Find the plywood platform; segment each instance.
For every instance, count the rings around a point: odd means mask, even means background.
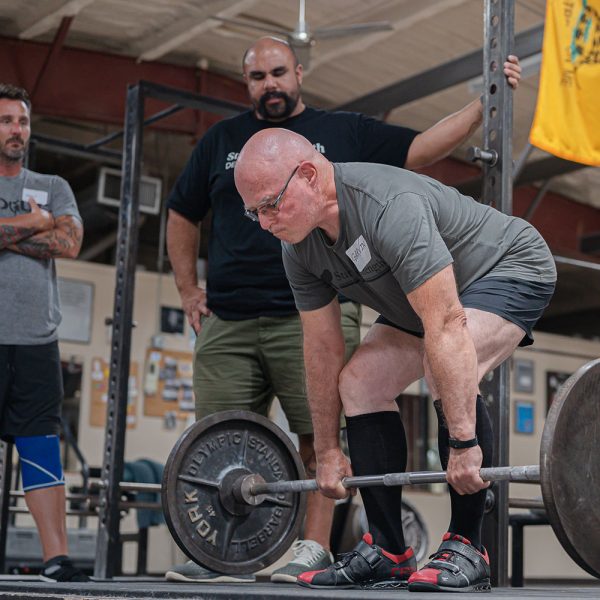
[[[328,599],[361,600],[371,597],[377,600],[397,600],[401,597],[409,597],[418,600],[441,600],[445,598],[457,598],[456,594],[428,593],[411,593],[405,590],[385,591],[341,590],[336,591],[307,589],[294,584],[273,584],[268,582],[248,584],[199,584],[173,583],[145,578],[98,581],[86,584],[52,584],[41,582],[33,578],[20,580],[2,577],[0,581],[0,599],[29,598],[33,600],[64,600],[147,599],[158,599],[237,600],[309,599],[313,600]],[[530,598],[572,600],[600,599],[600,581],[587,584],[568,586],[547,584],[518,588],[495,588],[491,593],[471,595],[490,599],[497,598],[504,600],[522,600]]]

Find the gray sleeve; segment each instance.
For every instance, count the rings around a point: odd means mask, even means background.
[[[286,243],[282,243],[282,254],[283,262],[288,280],[294,296],[296,306],[299,311],[306,311],[315,310],[323,307],[330,303],[336,295],[336,291],[332,287],[308,270],[303,264],[294,247]]]
[[[401,194],[386,204],[378,220],[375,228],[376,242],[380,252],[405,294],[409,293],[447,266],[453,263],[453,259],[437,228],[430,204],[420,195],[408,192]]]
[[[76,217],[81,222],[81,217],[79,213],[74,195],[68,183],[62,178],[58,176],[53,176],[51,184],[49,207],[54,217],[63,216],[67,215]]]

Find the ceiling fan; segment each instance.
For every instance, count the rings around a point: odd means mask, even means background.
[[[382,21],[353,24],[341,27],[318,27],[312,30],[308,27],[305,17],[305,0],[299,0],[299,18],[294,30],[289,30],[257,24],[250,21],[215,16],[211,18],[230,24],[251,28],[269,33],[273,33],[285,36],[290,44],[294,49],[300,61],[306,70],[309,66],[310,50],[316,40],[350,36],[381,31],[388,31],[394,29],[390,21]]]

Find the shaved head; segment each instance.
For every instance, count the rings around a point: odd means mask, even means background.
[[[247,64],[254,61],[257,53],[267,52],[274,49],[278,49],[283,52],[287,53],[293,59],[294,66],[298,66],[300,64],[297,56],[294,50],[286,40],[272,36],[265,36],[256,41],[254,44],[247,49],[243,56],[242,63],[242,69],[245,74]]]
[[[292,169],[302,161],[310,161],[315,162],[324,159],[307,139],[300,135],[285,129],[277,128],[270,128],[259,132],[252,136],[244,146],[237,160],[235,170],[235,181],[239,190],[239,184],[257,186],[261,186],[275,175]]]
[[[234,173],[235,184],[244,202],[246,213],[254,216],[254,220],[259,220],[261,226],[283,241],[298,243],[317,227],[324,230],[332,239],[336,239],[339,220],[333,166],[306,138],[294,132],[280,128],[267,128],[253,135],[244,146],[237,160]]]

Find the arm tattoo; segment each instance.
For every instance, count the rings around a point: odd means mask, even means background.
[[[56,227],[49,231],[33,235],[30,237],[19,242],[14,246],[14,250],[22,254],[37,258],[45,259],[65,257],[76,256],[82,243],[83,231],[82,227],[78,220],[69,216],[65,216],[56,218]]]
[[[20,227],[16,227],[12,225],[0,225],[0,249],[4,249],[11,245],[18,243],[22,240],[34,234],[36,230],[34,228]]]

